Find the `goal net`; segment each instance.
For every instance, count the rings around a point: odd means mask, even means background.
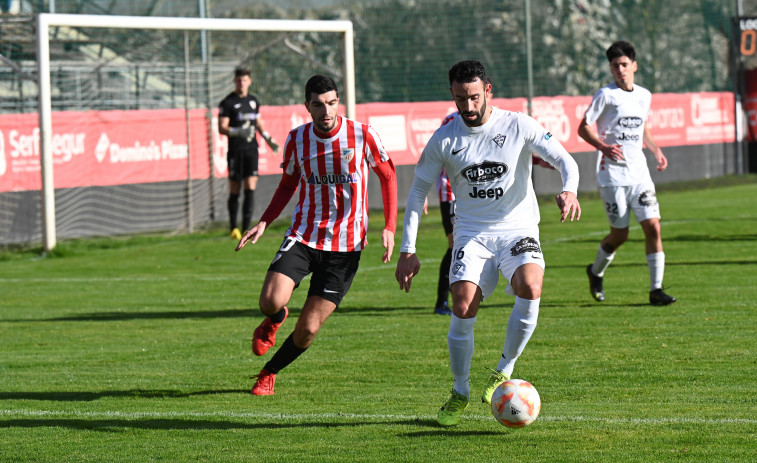
[[[261,100],[261,117],[279,122],[267,125],[268,131],[282,144],[292,124],[302,119],[287,116],[288,105],[302,105],[304,81],[315,73],[331,75],[339,84],[348,117],[354,115],[354,75],[351,22],[342,21],[213,19],[39,14],[36,26],[36,63],[21,63],[25,74],[34,76],[39,84],[35,111],[0,115],[0,244],[43,242],[44,249],[51,250],[59,239],[159,231],[183,232],[211,222],[227,220],[226,138],[217,133],[217,105],[233,88],[233,70],[240,66],[250,69],[253,83],[249,91]],[[3,82],[2,95],[28,101],[31,83],[20,78],[18,84]],[[269,147],[259,138],[261,162],[275,163]]]

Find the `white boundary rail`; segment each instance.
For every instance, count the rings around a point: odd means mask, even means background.
[[[344,95],[347,117],[355,118],[355,94],[353,28],[351,21],[229,19],[128,16],[58,14],[48,14],[44,13],[37,16],[38,103],[39,111],[41,180],[42,188],[42,210],[43,244],[45,252],[52,250],[56,244],[55,205],[53,174],[52,143],[52,124],[49,40],[49,26],[60,26],[99,28],[228,31],[297,32],[333,32],[342,34],[344,42]]]

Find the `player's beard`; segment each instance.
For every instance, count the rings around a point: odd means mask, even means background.
[[[338,117],[335,113],[334,116],[329,119],[331,119],[329,123],[327,123],[322,120],[315,121],[315,125],[318,130],[323,134],[327,134],[333,130],[336,126],[338,122]]]
[[[470,127],[476,127],[482,125],[482,122],[487,110],[487,102],[485,98],[481,108],[479,112],[461,112],[462,119],[465,124]],[[467,119],[467,116],[473,115],[474,113],[477,117],[473,120]]]

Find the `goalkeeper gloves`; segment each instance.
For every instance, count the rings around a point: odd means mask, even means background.
[[[261,135],[266,141],[270,148],[273,150],[274,154],[276,154],[279,152],[280,146],[275,142],[267,131],[265,131],[261,133]]]
[[[239,137],[246,138],[247,142],[251,142],[254,138],[255,134],[255,127],[252,126],[251,121],[247,120],[241,127],[233,127],[229,129],[229,137]]]

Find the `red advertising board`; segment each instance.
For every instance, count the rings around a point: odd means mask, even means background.
[[[66,188],[186,180],[190,171],[193,179],[209,178],[211,164],[208,158],[208,134],[213,133],[215,150],[212,157],[213,176],[226,177],[226,137],[218,134],[216,117],[209,124],[204,109],[191,110],[187,121],[184,110],[165,110],[62,112],[53,113],[52,153],[55,188]],[[680,146],[732,142],[735,136],[733,93],[654,94],[648,125],[660,146]],[[374,103],[357,105],[356,120],[371,124],[377,131],[396,165],[415,164],[428,140],[446,115],[456,110],[450,102]],[[0,115],[0,192],[39,190],[41,181],[39,155],[40,149],[37,114]],[[571,152],[585,152],[593,149],[576,135],[577,127],[592,97],[536,97],[532,102],[532,115],[541,123]],[[303,104],[277,107],[263,106],[260,111],[270,133],[283,145],[289,130],[311,120]],[[260,140],[259,173],[263,175],[280,173],[281,153],[275,154]],[[491,104],[503,109],[527,112],[528,104],[525,98],[507,99],[496,98]],[[754,127],[754,110],[749,120]]]

